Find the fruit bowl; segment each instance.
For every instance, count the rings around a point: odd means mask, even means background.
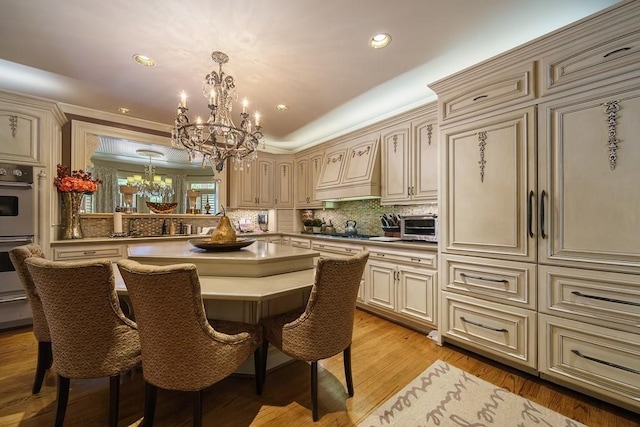
[[[159,214],[168,214],[173,212],[176,208],[178,203],[177,202],[171,203],[164,203],[148,202],[147,200],[146,204],[149,209],[153,212]]]

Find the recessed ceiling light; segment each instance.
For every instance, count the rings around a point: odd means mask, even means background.
[[[384,33],[380,33],[372,37],[369,42],[370,46],[375,49],[383,48],[389,45],[391,41],[391,36],[388,34]]]
[[[277,106],[276,104],[276,109],[280,111],[283,111],[288,110],[288,106],[284,104],[278,104]]]
[[[130,109],[122,107],[118,108],[118,111],[122,114],[129,114],[131,112]]]
[[[155,61],[151,58],[147,56],[138,54],[134,54],[136,55],[133,55],[133,59],[139,64],[144,66],[151,67],[155,65]]]

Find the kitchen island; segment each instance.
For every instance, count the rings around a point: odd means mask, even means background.
[[[321,255],[316,251],[290,247],[259,241],[239,250],[226,252],[205,251],[183,241],[170,241],[129,245],[127,252],[128,258],[144,264],[165,265],[184,263],[191,263],[197,266],[201,287],[201,292],[207,317],[211,319],[230,320],[256,324],[264,317],[285,312],[305,305],[314,279],[314,257]],[[118,271],[114,268],[117,292],[125,304],[129,304],[126,287]],[[278,366],[290,359],[274,349],[269,354],[269,367]],[[249,363],[241,367],[240,373],[253,373],[253,365]]]

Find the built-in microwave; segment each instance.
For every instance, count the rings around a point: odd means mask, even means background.
[[[436,215],[416,215],[412,216],[405,216],[401,218],[400,224],[401,240],[412,240],[432,242],[437,242],[438,228],[438,221]]]

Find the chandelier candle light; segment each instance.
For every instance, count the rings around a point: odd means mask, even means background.
[[[172,135],[172,146],[187,150],[190,162],[198,155],[202,155],[202,165],[209,164],[215,174],[223,170],[227,159],[231,159],[235,167],[242,167],[243,159],[247,158],[253,160],[257,158],[257,148],[262,137],[259,112],[254,114],[254,123],[251,122],[250,116],[247,112],[248,100],[243,100],[240,126],[236,127],[231,117],[232,103],[237,100],[237,94],[233,77],[224,73],[222,69],[223,65],[228,62],[229,58],[224,52],[214,51],[211,56],[214,62],[219,64],[219,70],[210,72],[203,81],[203,94],[208,101],[208,107],[210,111],[210,117],[204,122],[198,117],[195,122],[191,121],[187,115],[186,93],[182,92]]]

